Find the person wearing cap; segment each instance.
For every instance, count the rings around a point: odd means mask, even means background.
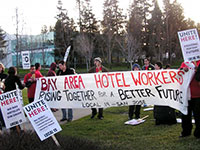
[[[102,65],[102,61],[100,57],[96,57],[94,60],[94,67],[93,67],[87,72],[92,73],[97,73],[104,72],[108,72],[108,69],[106,68]],[[102,120],[103,118],[103,108],[99,108],[99,111],[98,118]],[[91,119],[92,119],[96,116],[97,112],[97,109],[96,108],[92,108],[92,114]]]
[[[140,117],[140,113],[141,105],[130,105],[129,108],[128,116],[129,114],[129,120],[133,119],[133,114],[135,114],[135,119],[139,119]],[[140,65],[136,63],[134,64],[133,65],[132,69],[133,71],[137,71],[141,70]]]

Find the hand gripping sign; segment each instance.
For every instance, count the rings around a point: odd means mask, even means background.
[[[51,136],[52,136],[62,130],[56,119],[48,106],[44,100],[38,100],[40,101],[35,101],[27,105],[23,108],[31,123],[36,132],[41,140],[42,141],[46,139]]]

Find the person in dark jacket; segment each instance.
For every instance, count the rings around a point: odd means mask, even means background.
[[[133,119],[133,114],[135,114],[135,119],[139,119],[140,117],[140,113],[141,105],[130,105],[129,108],[128,116],[129,114],[129,120]],[[141,70],[140,65],[136,63],[134,64],[133,65],[132,69],[133,71],[137,71]]]
[[[17,70],[16,68],[12,66],[12,68],[11,66],[8,70],[8,74],[9,74],[5,81],[5,92],[9,92],[10,91],[15,90],[17,89],[16,84],[20,90],[21,90],[25,87],[24,84],[23,85],[20,79],[17,75]],[[16,131],[18,128],[20,131],[20,127],[18,124],[18,126],[10,128],[12,131]]]
[[[5,92],[9,92],[10,91],[15,90],[17,89],[16,84],[17,84],[19,89],[21,90],[25,87],[24,84],[23,85],[20,79],[17,75],[17,69],[14,67],[10,67],[8,70],[8,74],[9,74],[5,81]]]
[[[143,65],[142,70],[154,70],[155,69],[153,65],[150,63],[150,59],[149,58],[145,58],[144,61],[144,67]]]
[[[90,69],[89,72],[90,73],[97,73],[104,72],[108,72],[108,69],[106,68],[102,65],[102,61],[100,57],[98,57],[94,59],[94,64],[95,66]],[[103,108],[99,108],[99,111],[98,118],[102,120],[103,118]],[[91,119],[93,119],[97,113],[97,109],[96,108],[92,108],[92,114]]]
[[[70,75],[75,74],[75,72],[72,68],[68,68],[65,63],[64,61],[60,61],[59,64],[59,69],[57,73],[58,76],[65,75]],[[62,119],[59,121],[63,122],[61,121],[65,121],[67,120],[69,122],[73,120],[73,111],[70,107],[68,110],[68,119],[67,116],[67,112],[66,108],[63,108],[61,109],[62,113]]]

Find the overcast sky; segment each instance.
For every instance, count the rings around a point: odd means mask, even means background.
[[[19,18],[20,21],[19,26],[19,32],[21,32],[24,34],[39,34],[43,25],[47,25],[48,26],[52,25],[54,26],[56,21],[55,17],[57,13],[57,8],[56,8],[58,0],[0,0],[0,25],[3,30],[10,34],[15,34],[16,32],[16,8],[18,8]],[[181,4],[184,9],[185,14],[186,18],[190,17],[192,19],[197,22],[200,22],[199,10],[200,4],[200,0],[178,0]],[[78,17],[78,13],[76,5],[76,0],[62,0],[63,4],[63,8],[67,9],[70,17],[74,17],[76,20]],[[104,0],[91,0],[93,8],[93,10],[97,18],[100,19],[102,14],[102,9]],[[131,0],[119,0],[120,7],[124,9],[127,9]],[[158,1],[161,5],[162,0],[158,0]],[[25,27],[22,27],[22,23],[23,25]]]

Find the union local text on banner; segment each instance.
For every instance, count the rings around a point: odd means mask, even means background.
[[[35,95],[35,100],[43,99],[47,101],[49,106],[53,108],[93,108],[121,106],[134,105],[141,105],[145,104],[150,105],[167,105],[179,110],[185,114],[187,113],[187,101],[189,97],[188,88],[190,81],[194,73],[194,69],[187,72],[180,70],[160,70],[158,71],[138,71],[116,72],[102,73],[80,74],[73,75],[52,77],[40,78],[37,82],[36,92]]]
[[[30,62],[29,51],[22,51],[22,63],[23,69],[30,69]]]
[[[51,136],[62,130],[56,119],[53,115],[50,109],[44,100],[39,100],[41,101],[36,101],[29,104],[24,107],[24,110],[30,121],[33,127],[41,140],[42,141]]]
[[[23,99],[19,96],[21,96],[18,92],[18,90],[12,90],[14,91],[7,92],[3,94],[0,95],[0,101],[1,105],[0,105],[3,116],[4,121],[7,129],[21,124],[27,121],[26,120],[26,119],[23,111],[21,99]]]
[[[182,51],[185,63],[186,62],[191,61],[195,61],[200,60],[200,43],[198,34],[197,29],[188,29],[190,30],[186,30],[178,32],[178,35]]]

